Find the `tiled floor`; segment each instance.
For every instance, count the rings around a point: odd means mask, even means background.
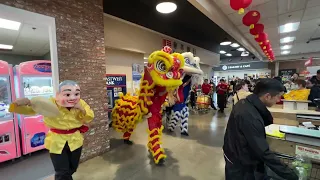
[[[206,179],[220,180],[224,180],[224,161],[222,151],[223,137],[228,117],[215,111],[211,111],[206,114],[191,114],[189,121],[189,137],[181,137],[178,128],[176,133],[170,133],[164,132],[163,145],[168,156],[164,166],[156,166],[151,159],[146,147],[147,139],[147,123],[145,122],[139,125],[132,137],[135,144],[131,146],[124,145],[121,140],[121,134],[112,131],[111,146],[112,150],[101,156],[92,159],[81,164],[78,170],[74,175],[74,180],[152,180],[208,180]],[[50,180],[54,180],[53,176],[48,176],[41,179]],[[38,171],[35,168],[35,173]]]
[[[204,180],[209,179],[220,180],[224,180],[224,161],[221,148],[223,143],[223,137],[227,120],[227,116],[211,110],[208,114],[191,115],[189,126],[190,137],[180,137],[180,132],[172,133],[164,133],[163,142],[163,146],[165,149],[168,157],[164,166],[156,166],[151,159],[149,154],[146,149],[147,135],[146,131],[147,127],[146,123],[140,124],[132,138],[135,143],[133,146],[124,145],[120,139],[121,135],[116,133],[111,141],[111,146],[114,147],[111,151],[102,156],[95,158],[84,163],[79,167],[78,171],[74,176],[74,180],[145,180],[149,179],[156,180]]]

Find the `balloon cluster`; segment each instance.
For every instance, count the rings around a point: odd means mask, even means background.
[[[257,10],[253,10],[248,12],[243,16],[242,22],[244,25],[249,27],[250,29],[249,31],[251,35],[253,35],[255,39],[259,45],[261,49],[269,60],[271,61],[275,60],[274,51],[273,53],[272,47],[269,40],[268,39],[268,34],[264,32],[264,25],[260,23],[259,22],[259,21],[261,17],[260,12],[256,11]],[[239,14],[243,14],[244,13],[244,9],[248,7],[252,2],[252,0],[230,0],[230,5],[232,9],[237,10]]]

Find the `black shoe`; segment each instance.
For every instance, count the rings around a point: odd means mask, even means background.
[[[190,135],[186,132],[181,132],[181,135],[188,136]]]
[[[133,145],[133,142],[129,140],[124,140],[124,144],[131,145]]]
[[[161,159],[160,159],[157,165],[160,166],[161,166],[165,163],[165,159],[163,158]]]

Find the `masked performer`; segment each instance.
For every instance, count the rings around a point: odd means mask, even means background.
[[[171,108],[169,108],[169,113],[167,110],[167,120],[168,126],[167,126],[170,131],[174,131],[174,130],[180,120],[180,124],[181,134],[184,135],[188,136],[188,124],[189,110],[188,106],[186,102],[189,95],[190,95],[191,87],[195,84],[201,84],[201,76],[203,73],[201,69],[200,68],[200,58],[198,57],[193,57],[193,55],[191,52],[181,53],[184,57],[185,61],[185,65],[183,69],[184,73],[182,78],[183,84],[179,87],[178,92],[178,97],[179,101]]]
[[[182,68],[184,65],[184,59],[182,55],[177,53],[171,54],[171,47],[164,47],[162,51],[156,51],[151,54],[148,59],[148,63],[141,80],[140,89],[138,93],[138,97],[135,97],[128,94],[124,95],[120,95],[120,99],[116,101],[115,106],[112,112],[113,123],[113,127],[117,130],[123,133],[124,142],[131,145],[130,137],[133,131],[136,127],[137,122],[141,121],[145,117],[148,122],[149,141],[147,146],[153,157],[156,164],[162,164],[166,157],[164,150],[161,146],[161,139],[163,127],[162,125],[161,114],[162,106],[165,102],[167,95],[169,96],[169,103],[171,102],[170,98],[176,88],[177,88],[182,84],[181,77],[183,72]]]
[[[94,113],[86,102],[80,98],[80,87],[76,82],[68,80],[60,83],[56,98],[50,98],[53,104],[57,106],[59,114],[55,117],[44,117],[44,122],[50,129],[45,139],[45,147],[49,150],[51,159],[55,170],[55,180],[72,180],[72,174],[77,171],[84,139],[81,133],[85,133],[89,128],[84,124],[91,122],[94,117]],[[9,110],[11,112],[27,115],[35,115],[36,113],[32,106],[31,101],[26,98],[21,98],[12,103]]]

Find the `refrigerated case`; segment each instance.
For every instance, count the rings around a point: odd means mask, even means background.
[[[13,82],[13,75],[12,66],[6,62],[0,60],[0,162],[2,162],[17,158],[21,156],[20,145],[20,139],[19,135],[17,118],[13,114],[8,111],[10,103],[15,99],[15,95],[13,89],[14,89]]]
[[[48,98],[53,97],[53,87],[51,69],[51,62],[43,60],[33,61],[25,62],[20,64],[14,68],[15,78],[15,84],[16,94],[19,99],[24,97],[30,99],[37,96],[42,96]],[[22,152],[24,155],[40,150],[44,148],[44,142],[45,136],[49,129],[44,125],[43,116],[41,115],[28,116],[22,115],[17,115],[18,119],[21,136],[22,148]]]

